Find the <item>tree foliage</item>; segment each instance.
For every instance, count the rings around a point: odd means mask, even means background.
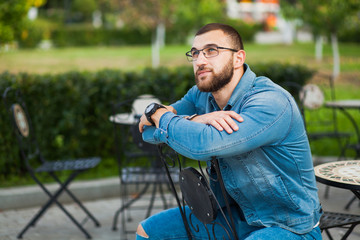
[[[360,2],[357,0],[349,0],[345,1],[341,0],[319,0],[315,1],[301,0],[288,0],[286,1],[280,1],[281,7],[282,12],[285,17],[289,19],[299,19],[303,20],[305,24],[309,25],[312,30],[315,34],[323,34],[327,35],[331,33],[337,33],[341,28],[345,27],[348,19],[358,14],[360,10]]]
[[[199,0],[195,1],[191,0],[123,0],[120,5],[122,18],[126,24],[135,27],[153,29],[160,23],[165,24],[166,27],[176,25],[187,29],[196,28],[210,22],[220,21],[225,19],[225,9],[224,2],[220,0]]]
[[[45,4],[46,0],[5,0],[0,3],[0,44],[11,42],[15,38],[16,32],[21,31],[21,25],[22,21],[28,12],[31,7],[38,7]]]

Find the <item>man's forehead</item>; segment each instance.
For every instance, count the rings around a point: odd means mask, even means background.
[[[229,38],[220,30],[216,30],[208,32],[195,36],[193,43],[192,48],[200,49],[209,46],[228,46],[229,44]]]

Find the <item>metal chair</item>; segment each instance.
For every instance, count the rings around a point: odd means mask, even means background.
[[[345,157],[345,152],[351,137],[353,134],[349,132],[341,131],[339,130],[338,125],[337,114],[335,110],[327,109],[331,116],[325,119],[320,116],[320,109],[323,109],[324,100],[325,98],[322,90],[317,85],[313,84],[306,84],[300,92],[300,97],[302,101],[304,108],[304,115],[305,123],[307,128],[311,127],[314,129],[321,129],[319,130],[314,130],[309,132],[308,135],[310,141],[314,141],[326,139],[334,139],[337,141],[340,151],[338,156],[338,160],[339,160]],[[312,115],[316,115],[318,117],[315,119],[308,119],[306,116],[306,111],[312,111]]]
[[[334,239],[333,238],[329,230],[329,229],[334,228],[342,228],[347,229],[347,230],[341,239],[341,240],[345,240],[351,233],[355,227],[359,224],[360,224],[360,216],[358,215],[349,214],[332,212],[327,212],[325,211],[321,218],[320,223],[320,229],[326,233],[330,240]]]
[[[338,161],[346,157],[346,149],[348,148],[350,139],[353,133],[346,131],[339,130],[338,118],[336,109],[325,108],[324,105],[325,99],[332,101],[336,100],[335,86],[333,77],[329,75],[318,74],[319,84],[308,84],[303,87],[299,93],[304,109],[304,117],[307,129],[311,128],[315,130],[309,131],[308,136],[310,141],[315,141],[327,139],[335,139],[338,144],[340,152],[338,156]],[[311,116],[315,118],[306,117],[308,112],[312,112]],[[327,88],[326,94],[323,89]]]
[[[147,105],[153,102],[160,103],[160,100],[151,95],[141,95],[137,99],[113,104],[113,116],[109,119],[113,122],[114,128],[116,157],[118,162],[120,182],[121,206],[116,212],[113,221],[113,230],[117,230],[117,225],[118,219],[121,213],[121,227],[125,239],[127,233],[133,233],[135,229],[129,230],[126,227],[126,222],[132,220],[129,209],[135,207],[131,206],[142,197],[151,188],[150,202],[146,207],[144,218],[149,217],[154,207],[154,202],[157,192],[162,200],[163,209],[170,207],[169,202],[165,197],[164,192],[164,186],[169,191],[169,182],[161,162],[159,153],[156,145],[150,144],[143,141],[142,136],[138,129],[138,121],[144,110]],[[178,179],[178,169],[173,169],[171,173],[174,179]],[[135,194],[130,194],[129,188],[135,186]]]
[[[100,158],[96,157],[68,160],[49,161],[44,158],[39,148],[36,138],[34,129],[27,109],[20,90],[9,87],[3,92],[3,98],[6,109],[9,114],[15,135],[17,139],[21,157],[30,175],[45,193],[49,198],[37,213],[18,235],[17,238],[22,238],[25,233],[30,227],[34,227],[37,222],[54,202],[86,236],[87,238],[91,238],[90,234],[83,228],[82,224],[77,221],[64,207],[58,200],[59,196],[65,191],[71,198],[86,214],[86,221],[89,217],[98,228],[100,224],[95,218],[73,193],[68,188],[69,184],[73,181],[78,174],[92,168],[96,167],[100,162]],[[55,193],[51,193],[41,181],[40,175],[47,174],[60,186]],[[61,181],[58,176],[58,173],[64,171],[71,172],[65,181]]]

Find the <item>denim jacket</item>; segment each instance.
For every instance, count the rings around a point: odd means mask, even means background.
[[[261,227],[278,226],[296,233],[301,234],[311,231],[318,222],[322,212],[318,197],[310,148],[302,117],[296,103],[290,94],[266,77],[258,77],[251,70],[249,66],[245,64],[245,71],[239,83],[234,90],[227,104],[223,110],[231,110],[240,114],[245,121],[238,123],[239,130],[229,134],[224,131],[219,131],[212,126],[183,119],[182,115],[203,114],[220,110],[211,93],[200,92],[196,86],[192,87],[182,99],[172,105],[177,111],[177,116],[171,112],[166,113],[160,118],[159,128],[147,127],[143,134],[144,140],[153,143],[165,143],[182,155],[192,159],[209,161],[213,156],[218,158],[221,172],[227,192],[241,209],[248,224]],[[217,185],[212,181],[211,186],[218,198],[219,189]]]

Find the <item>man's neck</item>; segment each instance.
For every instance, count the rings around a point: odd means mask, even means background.
[[[230,82],[225,86],[219,90],[215,92],[211,92],[214,97],[217,104],[221,110],[226,106],[233,92],[240,80],[243,74],[243,71],[234,71],[234,74]]]

